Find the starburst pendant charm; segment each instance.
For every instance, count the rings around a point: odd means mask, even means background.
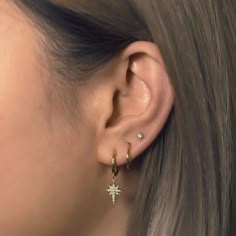
[[[119,185],[116,185],[115,181],[113,181],[113,184],[108,186],[109,188],[105,190],[110,193],[108,194],[112,196],[112,202],[114,206],[116,201],[116,196],[119,195],[121,194],[119,193],[123,190],[119,189]]]

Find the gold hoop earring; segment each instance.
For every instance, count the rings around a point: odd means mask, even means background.
[[[108,189],[105,190],[110,193],[108,194],[112,196],[112,202],[114,206],[116,202],[116,196],[119,195],[122,190],[120,188],[119,190],[119,185],[116,185],[116,179],[119,172],[119,167],[117,167],[116,162],[116,154],[117,156],[116,150],[113,151],[112,162],[112,185],[108,185]]]
[[[130,158],[130,156],[131,144],[129,141],[128,146],[128,148],[126,156],[126,167],[129,171],[131,163]]]

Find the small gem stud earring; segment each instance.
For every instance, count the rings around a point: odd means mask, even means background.
[[[145,138],[144,137],[143,133],[139,132],[141,133],[138,133],[137,138],[141,140],[141,139]]]

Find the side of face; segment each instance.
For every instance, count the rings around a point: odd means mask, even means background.
[[[36,38],[36,34],[21,12],[8,1],[0,1],[0,116],[0,196],[0,235],[14,236],[37,235],[54,235],[50,232],[60,231],[67,219],[79,218],[79,214],[83,215],[86,221],[86,212],[84,201],[88,202],[91,197],[91,190],[87,189],[93,179],[94,172],[87,171],[93,164],[92,158],[83,158],[93,156],[93,130],[89,128],[89,122],[80,115],[80,121],[71,129],[62,113],[54,112],[54,97],[49,103],[48,95],[55,92],[47,89],[47,75],[41,65],[39,56],[40,50]]]
[[[124,167],[126,163],[127,143],[131,143],[131,161],[141,154],[151,144],[162,129],[172,108],[174,100],[174,93],[159,50],[154,43],[143,41],[135,42],[129,45],[118,55],[92,76],[85,85],[72,88],[76,98],[74,110],[73,124],[69,123],[62,96],[57,90],[53,74],[44,67],[45,63],[37,32],[28,19],[11,1],[3,0],[0,3],[0,131],[0,210],[5,213],[0,215],[0,235],[13,236],[23,236],[27,235],[42,236],[57,236],[74,235],[70,232],[79,232],[78,235],[88,235],[87,229],[96,228],[99,221],[111,211],[111,200],[105,190],[111,179],[111,158],[115,147],[117,151],[117,165]],[[133,172],[128,174],[121,169],[119,176],[119,183],[131,192],[135,193],[139,173]],[[119,210],[121,220],[128,215],[126,209],[131,208],[130,197],[124,194],[120,199]],[[144,133],[144,139],[138,140],[136,135],[140,132]]]

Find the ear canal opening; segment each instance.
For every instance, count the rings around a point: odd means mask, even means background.
[[[121,93],[117,90],[116,92],[115,90],[115,93],[113,97],[113,111],[111,116],[107,122],[106,124],[106,128],[111,126],[115,125],[120,114],[119,109],[119,93]]]
[[[112,112],[111,116],[107,122],[105,128],[110,127],[116,125],[120,120],[122,115],[120,108],[121,110],[120,96],[122,96],[123,95],[121,91],[117,90],[116,90],[113,97],[113,114]],[[129,84],[131,80],[132,71],[129,68],[126,73],[127,84]]]

